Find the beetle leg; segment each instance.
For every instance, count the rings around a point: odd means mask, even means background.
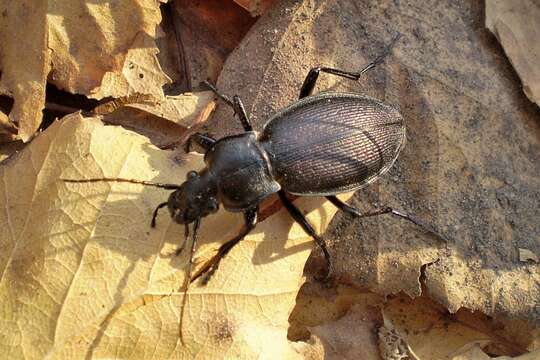
[[[236,114],[241,122],[243,127],[246,132],[251,131],[253,131],[253,129],[244,107],[243,103],[238,95],[234,95],[233,98],[233,108]]]
[[[316,67],[311,69],[305,79],[302,86],[299,97],[300,99],[305,97],[311,95],[315,86],[320,72],[322,72],[338,76],[357,81],[361,75],[384,61],[385,57],[388,56],[396,42],[398,41],[401,36],[399,33],[392,39],[392,42],[385,48],[384,52],[368,64],[361,70],[358,72],[351,72],[333,68],[323,67]]]
[[[209,88],[223,101],[228,105],[233,108],[235,115],[237,115],[245,131],[252,131],[253,129],[244,107],[243,103],[238,95],[234,95],[232,100],[226,95],[219,92],[216,87],[215,87],[208,82],[203,80],[203,84]]]
[[[159,210],[164,207],[168,205],[168,202],[164,202],[160,204],[155,208],[152,218],[151,223],[151,227],[154,228],[155,228],[156,224],[156,220],[158,213]]]
[[[195,274],[191,280],[191,282],[195,281],[199,277],[203,276],[202,283],[205,285],[217,269],[222,258],[250,232],[254,229],[257,223],[258,207],[251,209],[244,212],[245,225],[239,234],[232,239],[220,246],[216,255],[215,255]]]
[[[377,216],[387,214],[393,215],[409,221],[427,232],[431,233],[436,236],[445,241],[446,240],[441,234],[434,230],[431,226],[427,225],[411,216],[403,212],[394,209],[390,207],[385,207],[381,209],[369,212],[362,213],[357,209],[348,205],[339,199],[335,196],[326,196],[327,199],[338,208],[356,217],[361,218]]]
[[[298,208],[287,198],[285,191],[281,190],[278,193],[278,194],[285,207],[296,222],[298,222],[306,233],[312,237],[323,252],[327,265],[325,274],[323,279],[327,279],[330,273],[331,269],[331,263],[330,256],[325,243],[323,239],[315,232],[315,230]]]
[[[193,151],[204,154],[215,144],[216,140],[209,136],[199,133],[194,133],[189,137],[184,146],[185,153],[187,153],[191,151],[194,144],[198,145]]]

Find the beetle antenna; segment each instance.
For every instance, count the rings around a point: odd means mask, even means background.
[[[187,272],[185,280],[185,288],[183,294],[181,309],[180,311],[179,328],[180,342],[181,340],[182,345],[185,345],[182,328],[183,319],[187,301],[187,294],[191,280],[191,273],[193,261],[193,257],[196,249],[196,245],[199,226],[200,226],[201,218],[197,218],[194,223],[193,228],[193,233],[190,252]],[[181,251],[184,247],[188,240],[189,236],[189,227],[187,223],[185,225],[185,241],[180,250]]]
[[[171,190],[179,189],[182,186],[177,184],[172,184],[153,182],[140,180],[119,178],[97,178],[93,179],[60,179],[65,182],[76,183],[81,183],[104,182],[119,182],[139,184],[161,188]]]

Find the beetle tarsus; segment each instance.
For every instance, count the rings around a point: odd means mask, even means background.
[[[385,207],[381,209],[363,213],[357,209],[348,205],[339,199],[335,196],[325,196],[331,202],[338,208],[356,217],[361,218],[371,217],[388,214],[396,216],[406,220],[414,224],[425,231],[432,234],[436,236],[444,241],[448,241],[439,233],[430,226],[425,224],[417,219],[399,210],[394,209],[390,207]]]
[[[346,78],[352,80],[357,81],[362,74],[382,63],[389,54],[396,43],[402,36],[399,32],[392,40],[390,44],[386,47],[382,53],[369,63],[361,70],[357,72],[346,71],[334,68],[324,67],[313,67],[308,73],[302,85],[299,97],[300,99],[312,94],[319,76],[320,72],[326,73]]]

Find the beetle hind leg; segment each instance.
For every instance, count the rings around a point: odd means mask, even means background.
[[[386,47],[382,53],[364,67],[364,68],[357,72],[346,71],[334,68],[324,67],[315,67],[310,70],[302,85],[299,97],[300,99],[305,97],[311,95],[316,84],[320,72],[326,73],[346,78],[355,81],[359,79],[362,74],[382,63],[384,60],[390,53],[396,42],[400,39],[401,35],[398,33],[392,40],[392,42]]]
[[[390,207],[384,207],[380,209],[369,212],[363,213],[357,209],[348,205],[339,199],[335,196],[326,196],[327,199],[339,209],[352,215],[359,218],[372,217],[381,215],[388,214],[404,219],[414,224],[425,231],[434,235],[446,242],[447,242],[446,238],[430,226],[415,218],[399,210],[394,209]]]
[[[331,261],[330,256],[325,243],[323,239],[315,232],[315,230],[298,208],[288,199],[286,194],[283,190],[279,190],[278,194],[283,204],[295,221],[299,223],[305,232],[312,237],[323,252],[325,258],[326,264],[326,268],[325,273],[321,280],[327,280],[331,272]]]

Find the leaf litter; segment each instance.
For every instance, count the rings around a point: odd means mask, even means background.
[[[16,36],[3,44],[1,92],[15,99],[13,111],[0,119],[9,137],[17,124],[19,136],[28,141],[41,121],[46,75],[58,87],[98,98],[109,96],[124,100],[108,109],[96,108],[108,124],[119,124],[145,135],[148,139],[114,126],[103,126],[99,119],[74,114],[51,126],[25,149],[4,161],[0,169],[4,187],[0,263],[4,272],[0,281],[2,320],[2,352],[29,357],[125,357],[190,358],[194,353],[207,358],[267,356],[277,358],[377,358],[377,348],[385,359],[418,358],[476,359],[494,355],[500,358],[533,359],[538,353],[539,329],[521,320],[497,316],[493,319],[468,313],[465,307],[485,307],[483,291],[459,290],[443,270],[450,268],[467,276],[469,269],[452,260],[436,261],[442,255],[436,248],[418,252],[400,249],[379,258],[376,284],[368,271],[369,258],[360,270],[345,262],[338,261],[353,270],[338,273],[345,290],[338,288],[308,292],[301,271],[313,244],[281,209],[265,221],[229,255],[207,287],[191,286],[187,296],[184,322],[185,346],[179,343],[179,320],[187,256],[171,256],[182,241],[182,229],[162,213],[155,231],[147,226],[153,209],[168,193],[131,184],[65,184],[58,179],[116,176],[181,183],[187,170],[203,166],[200,157],[157,150],[153,145],[165,147],[185,135],[187,128],[200,128],[215,106],[208,94],[198,93],[185,97],[165,96],[161,87],[171,80],[162,70],[154,40],[160,18],[157,1],[125,1],[123,9],[94,7],[88,14],[104,16],[144,8],[138,21],[117,40],[101,43],[102,49],[124,49],[92,67],[84,66],[80,56],[92,58],[95,46],[73,54],[64,44],[80,44],[87,34],[79,34],[83,26],[63,27],[52,17],[50,30],[59,47],[49,54],[42,36],[46,31],[43,22],[35,21],[35,36],[18,50]],[[328,23],[325,0],[316,8],[287,4],[263,17],[244,42],[255,46],[257,56],[250,56],[248,77],[263,69],[265,87],[243,98],[272,103],[276,95],[296,77],[286,75],[301,72],[283,66],[284,55],[301,51],[303,61],[314,49],[304,52],[289,40],[324,34],[319,28],[306,33],[305,25]],[[242,219],[223,211],[203,223],[196,266],[209,259],[221,242],[238,231]],[[335,210],[312,198],[297,201],[323,233]],[[246,45],[229,58],[219,82],[228,93],[243,69],[236,59],[253,50]],[[531,302],[519,298],[519,287],[528,295],[535,293],[529,282],[514,282],[511,289],[502,293],[503,305],[512,310]],[[477,99],[481,104],[498,103],[517,108],[512,100],[486,92]],[[207,66],[213,78],[224,59],[222,52],[211,50]],[[278,85],[268,82],[273,73],[271,61],[277,63],[285,81]],[[466,114],[473,91],[462,86],[465,96],[456,98]],[[256,121],[262,121],[270,106],[252,105]],[[433,106],[439,111],[436,94],[444,91],[429,83]],[[45,55],[20,62],[21,55],[39,49]],[[58,13],[81,14],[81,7],[54,8]],[[413,92],[405,102],[405,110],[423,98]],[[48,10],[34,7],[33,19],[43,19]],[[384,299],[371,291],[386,295],[403,290],[414,300],[400,294]],[[358,287],[358,276],[365,276],[370,292]],[[427,292],[450,308],[455,315],[426,297]],[[451,76],[438,83],[460,88]],[[415,69],[420,66],[404,54],[402,60]],[[534,252],[528,251],[522,258],[532,266]],[[408,118],[424,118],[424,112],[406,113]],[[443,138],[453,137],[451,130],[442,125]],[[252,91],[243,79],[239,92]],[[227,124],[220,123],[217,132],[230,131]],[[510,271],[500,285],[516,278]],[[97,21],[104,34],[110,24]],[[400,81],[416,82],[401,72]],[[436,71],[426,69],[434,79],[442,76]],[[480,279],[484,285],[492,281],[489,274]],[[390,249],[380,238],[379,249]],[[495,89],[502,80],[493,75]],[[350,8],[340,12],[347,20]],[[47,59],[54,59],[50,74]],[[449,280],[447,289],[437,288]],[[424,28],[412,32],[422,36]],[[16,81],[24,86],[15,90]],[[397,265],[396,254],[403,260]],[[510,196],[505,188],[503,198]]]

